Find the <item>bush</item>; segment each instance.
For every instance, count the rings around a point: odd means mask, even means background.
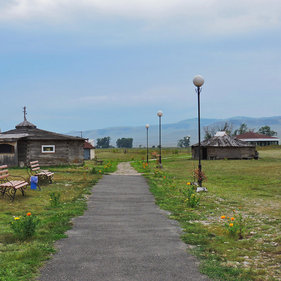
[[[233,213],[234,213],[232,217],[221,216],[221,219],[225,221],[224,224],[224,226],[226,230],[230,237],[236,238],[243,239],[243,235],[245,226],[244,220],[241,214],[236,215],[234,210]]]
[[[50,203],[51,207],[56,207],[60,206],[61,202],[60,201],[61,194],[59,192],[55,193],[57,192],[54,192],[50,193]]]
[[[39,219],[38,219],[33,215],[29,212],[27,214],[22,217],[14,217],[13,221],[10,224],[11,228],[13,231],[16,238],[20,240],[25,240],[31,237],[35,234],[36,228],[39,222]]]
[[[196,188],[195,185],[194,185],[189,182],[186,184],[190,187],[186,188],[185,187],[182,191],[185,197],[185,199],[184,201],[189,207],[194,208],[199,205],[200,199],[196,192]]]

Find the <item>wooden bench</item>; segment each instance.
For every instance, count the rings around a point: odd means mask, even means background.
[[[41,181],[47,181],[52,184],[53,178],[54,173],[49,171],[50,170],[43,170],[40,168],[39,161],[31,161],[28,168],[29,168],[29,175],[32,176],[38,176],[39,183]]]
[[[1,166],[0,167],[0,192],[3,197],[6,196],[12,200],[12,202],[15,198],[16,192],[19,189],[22,193],[23,197],[24,195],[24,188],[29,184],[23,177],[19,176],[13,176],[9,174],[8,167],[7,165],[3,165]],[[19,178],[16,180],[12,178],[14,178]]]

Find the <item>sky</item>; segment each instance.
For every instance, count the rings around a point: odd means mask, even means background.
[[[158,124],[157,110],[163,110],[162,123],[172,123],[191,118],[197,118],[197,98],[192,80],[195,75],[200,74],[205,80],[201,94],[201,118],[226,118],[236,116],[261,117],[281,116],[281,0],[118,0],[0,0],[0,130],[6,131],[23,121],[23,106],[27,106],[27,119],[39,128],[63,133],[75,130],[79,131],[109,127],[140,126],[147,124]]]

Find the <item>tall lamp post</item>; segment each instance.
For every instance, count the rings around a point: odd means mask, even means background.
[[[196,88],[195,90],[198,96],[198,157],[199,161],[198,168],[198,183],[201,188],[202,186],[202,176],[201,170],[202,172],[201,159],[201,148],[200,141],[201,143],[200,136],[201,136],[200,131],[200,95],[202,88],[201,88],[204,83],[204,79],[202,76],[198,75],[196,75],[193,80],[193,84],[197,87]]]
[[[148,163],[148,156],[149,152],[148,141],[148,134],[149,124],[146,124],[145,128],[146,126],[146,130],[147,144],[147,165]]]
[[[159,118],[159,164],[161,168],[162,166],[161,151],[161,118],[163,115],[163,113],[160,109],[157,113],[157,115]]]

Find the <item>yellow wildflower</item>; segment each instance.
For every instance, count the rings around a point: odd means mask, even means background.
[[[191,185],[191,183],[189,182],[187,182],[187,185]]]
[[[20,218],[19,217],[15,217],[14,220],[19,220]]]
[[[232,227],[233,227],[233,223],[230,223],[229,226]]]

